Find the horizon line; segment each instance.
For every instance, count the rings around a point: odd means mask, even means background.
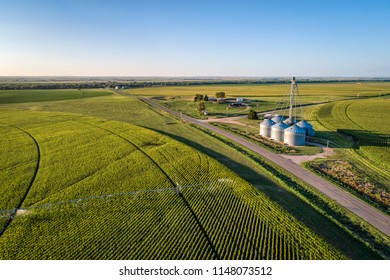
[[[362,79],[366,78],[369,79],[390,79],[390,75],[388,76],[334,76],[330,76],[326,75],[322,76],[314,75],[313,76],[307,75],[299,76],[301,75],[292,75],[270,76],[266,76],[244,75],[0,75],[0,78],[62,78],[66,78],[77,77],[84,78],[82,77],[95,78],[117,77],[126,78],[249,78],[253,79],[266,78],[288,78],[292,77],[307,78],[331,78]]]

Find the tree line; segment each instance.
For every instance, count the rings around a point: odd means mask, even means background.
[[[4,90],[23,89],[76,89],[99,88],[113,88],[117,87],[124,88],[137,88],[152,87],[175,86],[207,85],[230,84],[249,84],[249,82],[229,81],[134,81],[128,82],[108,81],[90,82],[86,81],[86,82],[22,82],[10,82],[0,83],[0,89]]]
[[[291,81],[282,79],[274,80],[268,80],[262,79],[258,80],[252,79],[244,80],[177,80],[163,81],[159,80],[153,81],[117,81],[113,80],[107,81],[96,81],[66,82],[4,82],[0,83],[0,89],[4,90],[21,89],[76,89],[99,88],[115,88],[116,86],[128,88],[156,87],[169,86],[180,86],[203,85],[220,85],[243,84],[283,84],[288,83]],[[375,80],[350,80],[346,79],[324,80],[306,79],[308,80],[300,80],[299,83],[337,83],[371,81],[390,81],[389,79]]]

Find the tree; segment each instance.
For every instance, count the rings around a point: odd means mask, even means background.
[[[206,109],[204,101],[200,101],[197,105],[197,110],[199,115],[203,115],[204,110]]]
[[[219,98],[224,98],[225,96],[225,92],[216,92],[216,97]]]
[[[194,98],[195,103],[196,102],[204,100],[203,99],[203,95],[199,94],[196,94]]]
[[[258,117],[256,111],[255,111],[252,109],[251,109],[248,114],[248,119],[258,119]]]
[[[204,101],[208,101],[208,99],[209,99],[207,95],[205,95],[203,99]]]

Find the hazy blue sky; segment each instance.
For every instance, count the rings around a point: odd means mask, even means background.
[[[175,1],[166,0],[158,1],[141,0],[115,1],[58,0],[42,1],[0,0],[0,75],[114,75],[137,76],[333,76],[390,76],[390,0],[344,1],[327,0],[287,1],[278,0],[238,1],[193,1],[189,0]]]

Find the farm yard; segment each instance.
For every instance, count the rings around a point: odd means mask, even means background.
[[[387,212],[389,208],[390,187],[389,182],[390,175],[388,171],[390,160],[388,151],[390,133],[387,123],[389,119],[389,83],[352,83],[316,84],[304,83],[299,85],[300,91],[300,103],[304,106],[297,112],[299,117],[303,117],[313,123],[318,136],[315,141],[327,146],[327,141],[337,151],[336,155],[328,160],[332,161],[342,158],[346,160],[343,164],[354,166],[340,171],[338,175],[330,171],[322,170],[318,167],[322,162],[326,163],[326,159],[317,160],[316,163],[305,163],[304,166],[338,184],[346,190],[351,191],[381,210]],[[216,104],[216,102],[206,102],[206,108],[209,112],[208,121],[216,126],[239,135],[267,149],[280,153],[299,156],[320,153],[321,149],[317,146],[291,147],[261,137],[258,133],[260,120],[250,120],[246,117],[223,121],[228,116],[241,116],[247,114],[250,107],[258,112],[274,111],[290,87],[286,84],[276,84],[274,85],[232,85],[169,87],[136,89],[130,89],[125,91],[137,95],[142,94],[153,98],[161,104],[177,111],[181,111],[193,117],[200,118],[205,118],[197,114],[191,94],[199,93],[211,97],[218,91],[225,91],[227,97],[234,98],[243,97],[253,101],[244,111],[227,109],[225,104]],[[286,111],[279,112],[282,116]],[[150,96],[153,89],[154,96]],[[350,180],[346,185],[345,180]]]
[[[250,105],[244,105],[239,107],[235,107],[229,106],[229,103],[219,103],[215,101],[209,101],[205,102],[207,112],[208,112],[207,116],[202,115],[200,116],[196,108],[196,104],[191,97],[156,97],[152,100],[156,100],[165,106],[174,110],[182,112],[192,117],[205,119],[206,118],[217,118],[242,115],[248,113]]]
[[[0,259],[345,259],[378,259],[386,256],[388,241],[381,241],[384,247],[380,252],[353,237],[350,233],[284,188],[264,169],[225,143],[212,136],[167,115],[133,97],[123,97],[106,90],[101,94],[81,97],[74,90],[75,98],[67,96],[45,97],[44,90],[25,91],[14,101],[0,101],[0,139],[3,145],[1,154],[10,155],[0,158],[1,196],[5,198],[0,201]],[[174,101],[173,91],[184,100],[190,96],[188,87],[174,89],[162,88],[129,89],[123,91],[151,97],[170,96],[167,100]],[[248,86],[230,86],[222,89],[229,95],[229,88],[236,90],[237,95],[262,100],[258,93],[251,94]],[[335,101],[354,97],[357,85],[344,88],[338,84],[339,92],[332,97]],[[360,96],[375,96],[379,87],[384,93],[387,83],[363,86]],[[215,92],[216,86],[203,86],[205,92]],[[279,92],[268,97],[274,102],[280,97]],[[312,94],[306,101],[323,100]],[[271,85],[269,89],[280,88],[285,89],[285,85]],[[319,85],[312,85],[310,90],[315,92]],[[268,86],[261,86],[265,93]],[[378,130],[382,135],[388,132]],[[171,91],[167,96],[163,91]]]

